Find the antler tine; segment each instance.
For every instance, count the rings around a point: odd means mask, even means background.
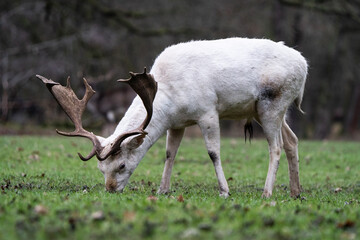
[[[69,132],[63,132],[56,129],[56,132],[61,135],[71,137],[83,137],[87,138],[91,140],[93,144],[93,148],[86,158],[85,156],[84,158],[79,152],[78,154],[81,160],[86,161],[90,159],[94,156],[96,155],[99,160],[102,160],[97,156],[99,155],[98,152],[101,152],[102,148],[103,149],[99,141],[96,136],[92,133],[85,130],[81,127],[77,129],[76,128],[73,132],[67,133]]]
[[[121,145],[122,142],[127,138],[131,136],[140,134],[144,136],[148,133],[145,132],[140,130],[132,130],[134,131],[127,132],[117,137],[114,142],[113,142],[111,147],[109,151],[103,156],[98,156],[99,161],[100,160],[103,160],[110,156],[111,155],[116,154],[120,151]]]
[[[90,99],[95,93],[95,92],[87,82],[85,78],[83,79],[86,90],[83,99],[79,100],[71,88],[70,83],[70,78],[68,77],[66,87],[62,86],[58,83],[48,79],[39,75],[35,75],[44,82],[51,93],[75,126],[75,130],[69,133],[56,130],[58,134],[66,136],[73,137],[78,136],[87,138],[91,140],[93,144],[93,149],[87,157],[83,157],[79,152],[79,157],[84,161],[88,160],[94,156],[98,156],[103,149],[97,137],[91,132],[86,131],[82,126],[81,118],[84,111],[87,103]]]
[[[86,88],[86,91],[82,100],[80,101],[82,101],[84,105],[84,109],[85,108],[87,103],[90,99],[95,93],[95,92],[92,88],[88,83],[86,79],[84,78],[83,77],[84,84]]]
[[[70,78],[70,76],[68,76],[67,79],[67,83],[66,87],[70,89],[71,89]]]
[[[97,155],[96,149],[97,148],[93,147],[92,151],[89,153],[87,157],[83,157],[79,152],[78,154],[79,158],[83,161],[87,161],[91,159],[93,156]],[[105,159],[100,159],[103,160]]]

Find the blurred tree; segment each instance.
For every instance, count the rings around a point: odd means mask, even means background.
[[[55,105],[47,92],[33,75],[38,74],[50,77],[58,81],[70,75],[73,79],[72,87],[80,92],[84,91],[80,79],[85,76],[94,87],[97,93],[88,106],[92,117],[86,118],[84,124],[103,125],[105,120],[115,122],[119,121],[134,95],[126,86],[116,84],[113,80],[126,76],[128,71],[141,71],[145,65],[150,67],[156,57],[164,48],[175,43],[197,39],[213,39],[237,36],[246,37],[268,38],[278,41],[284,41],[289,46],[296,48],[308,59],[310,66],[303,107],[307,113],[305,117],[300,115],[295,111],[290,111],[289,117],[298,136],[323,138],[340,134],[358,132],[360,109],[360,88],[358,79],[360,68],[359,0],[346,0],[342,1],[330,0],[290,0],[268,1],[264,0],[244,1],[226,0],[222,1],[212,0],[154,0],[150,1],[80,0],[69,1],[61,0],[2,0],[0,4],[0,78],[1,120],[24,124],[35,123],[50,124],[67,122],[66,117]],[[224,122],[224,132],[240,134],[239,126],[232,122]]]
[[[316,137],[325,137],[332,134],[337,135],[337,131],[341,130],[350,135],[359,134],[360,118],[360,82],[358,79],[360,72],[360,49],[359,45],[360,35],[360,0],[347,0],[343,1],[329,0],[311,0],[307,1],[297,0],[279,0],[285,6],[300,8],[313,12],[318,12],[324,15],[331,17],[331,20],[336,27],[336,33],[334,45],[330,58],[326,60],[329,65],[321,75],[327,77],[327,83],[324,87],[324,92],[326,91],[332,95],[326,97],[325,102],[330,106],[320,106],[316,109],[319,112],[318,117],[323,120],[318,122],[315,132]]]
[[[112,80],[126,70],[134,68],[134,62],[125,57],[125,53],[136,45],[136,40],[133,44],[127,40],[127,44],[120,44],[129,34],[142,37],[150,37],[170,35],[175,36],[191,32],[191,28],[177,28],[137,26],[134,22],[138,20],[146,20],[158,14],[166,14],[167,10],[158,9],[152,10],[122,10],[123,6],[116,1],[57,1],[53,0],[39,1],[15,1],[2,1],[0,5],[1,13],[0,30],[9,34],[2,34],[0,42],[1,62],[1,119],[4,121],[8,120],[9,114],[15,115],[17,110],[23,111],[27,109],[34,110],[39,103],[32,101],[28,94],[35,91],[38,86],[29,86],[27,79],[33,79],[34,73],[40,73],[58,78],[64,78],[64,75],[69,74],[76,78],[86,75],[90,76],[90,81],[97,82]],[[26,88],[20,97],[18,93],[23,88]],[[93,113],[96,113],[97,107],[92,107]],[[136,52],[136,48],[131,50]],[[76,89],[79,84],[75,84]]]

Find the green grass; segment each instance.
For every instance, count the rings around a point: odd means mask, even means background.
[[[223,139],[221,153],[224,171],[229,183],[231,195],[227,200],[218,197],[217,182],[212,164],[201,139],[183,139],[174,167],[172,179],[172,194],[165,196],[156,196],[156,190],[160,182],[165,154],[165,139],[160,139],[147,154],[132,176],[123,194],[112,194],[104,191],[103,175],[96,169],[97,161],[93,159],[83,163],[76,155],[77,150],[83,153],[89,151],[91,144],[84,140],[55,137],[13,137],[1,136],[0,141],[0,239],[139,239],[143,238],[164,239],[360,239],[360,198],[360,144],[353,142],[319,142],[301,141],[299,149],[300,157],[300,174],[303,191],[300,199],[293,200],[289,197],[287,162],[283,153],[273,196],[267,200],[260,198],[268,167],[268,157],[266,141],[255,140],[250,144],[244,144],[242,139]],[[93,217],[99,210],[102,216]],[[155,196],[157,200],[150,200],[148,196]],[[45,208],[39,211],[34,210],[40,206]]]

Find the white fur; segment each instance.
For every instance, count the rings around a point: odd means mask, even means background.
[[[183,134],[183,129],[194,124],[198,124],[202,130],[208,151],[213,161],[219,185],[220,195],[228,197],[229,189],[221,166],[220,153],[220,138],[219,119],[254,119],[262,125],[269,144],[270,159],[268,175],[266,181],[263,196],[268,197],[272,194],[281,149],[285,144],[285,150],[288,155],[291,192],[294,197],[300,194],[300,184],[298,175],[297,138],[287,126],[284,117],[286,110],[296,100],[299,108],[303,94],[307,71],[307,65],[306,61],[299,52],[280,43],[262,39],[230,38],[210,41],[193,41],[179,44],[166,48],[157,58],[150,72],[158,83],[158,90],[154,103],[154,113],[151,121],[146,130],[148,134],[144,142],[139,148],[133,149],[127,148],[128,139],[122,145],[122,152],[118,155],[99,163],[99,168],[105,173],[105,178],[111,175],[117,179],[117,190],[123,190],[130,176],[153,143],[167,131],[167,158],[159,193],[169,192],[171,171],[175,156]],[[108,146],[119,134],[137,127],[145,117],[146,113],[141,101],[137,96],[114,132],[109,138],[101,140],[103,146]],[[116,166],[124,162],[126,166],[125,170],[118,172]]]

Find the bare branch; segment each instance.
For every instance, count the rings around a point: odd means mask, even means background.
[[[357,7],[353,3],[348,1],[344,4],[341,5],[335,4],[332,0],[329,4],[327,0],[323,3],[319,3],[318,1],[313,1],[293,0],[279,0],[282,4],[287,6],[294,7],[299,7],[307,9],[313,10],[324,13],[325,14],[331,15],[335,15],[340,17],[344,17],[350,19],[360,25],[360,21],[359,10],[357,12],[356,9]]]
[[[140,28],[135,25],[130,21],[126,18],[144,18],[148,16],[148,13],[140,12],[136,12],[126,11],[108,8],[101,4],[97,1],[91,1],[91,3],[96,10],[104,17],[110,19],[114,19],[118,23],[124,27],[130,32],[134,34],[148,37],[152,36],[171,35],[176,35],[192,33],[195,30],[190,28],[170,29],[166,28],[152,29],[148,30]]]
[[[0,52],[2,54],[9,56],[15,55],[20,53],[22,54],[25,52],[29,52],[38,51],[49,48],[54,48],[64,43],[69,43],[75,40],[76,40],[77,36],[75,33],[74,35],[66,36],[62,38],[58,39],[53,39],[48,41],[44,41],[39,43],[28,45],[20,47],[15,47],[6,49]]]

